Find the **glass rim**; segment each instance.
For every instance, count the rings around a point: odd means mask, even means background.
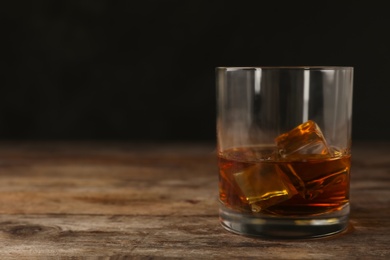
[[[221,67],[216,67],[217,70],[235,71],[242,70],[352,70],[355,68],[352,66],[247,66],[237,67],[231,66],[233,67],[227,66],[219,66]]]

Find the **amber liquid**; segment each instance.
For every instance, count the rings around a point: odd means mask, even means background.
[[[340,210],[348,203],[349,199],[350,159],[350,155],[341,155],[337,157],[327,158],[313,156],[309,157],[304,156],[301,158],[296,156],[292,159],[277,159],[273,154],[274,149],[268,149],[252,147],[243,147],[225,151],[219,154],[219,187],[220,201],[227,207],[240,212],[246,213],[257,214],[250,200],[243,191],[244,187],[237,182],[237,173],[245,173],[249,171],[251,175],[262,174],[259,170],[258,174],[255,169],[275,169],[275,176],[282,177],[286,187],[291,187],[289,195],[280,200],[272,198],[264,201],[266,206],[261,208],[260,213],[266,214],[288,216],[308,216],[321,214]],[[268,186],[274,185],[265,181],[261,184],[261,178],[254,178],[252,182],[259,180],[259,183],[250,183],[252,189],[257,187],[266,191]]]

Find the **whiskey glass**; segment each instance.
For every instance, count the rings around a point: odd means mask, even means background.
[[[350,208],[349,203],[349,193],[351,166],[351,148],[353,67],[303,66],[301,67],[220,67],[216,68],[217,106],[217,150],[219,173],[220,222],[223,227],[231,232],[244,235],[281,238],[310,238],[326,236],[342,232],[348,225]]]

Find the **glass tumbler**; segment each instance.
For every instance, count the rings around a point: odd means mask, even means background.
[[[237,234],[281,238],[312,238],[335,234],[347,229],[350,209],[349,202],[349,192],[351,157],[351,134],[353,75],[353,67],[312,67],[220,67],[216,69],[217,91],[217,145],[219,176],[220,223],[226,229]]]

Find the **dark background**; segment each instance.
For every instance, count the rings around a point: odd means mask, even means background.
[[[390,50],[390,13],[385,6],[373,1],[352,2],[338,1],[216,1],[211,0],[185,1],[127,1],[95,0],[39,1],[3,1],[1,9],[1,25],[0,140],[74,140],[85,139],[114,140],[209,141],[215,139],[215,66],[334,65],[355,67],[353,134],[353,140],[389,140]]]

